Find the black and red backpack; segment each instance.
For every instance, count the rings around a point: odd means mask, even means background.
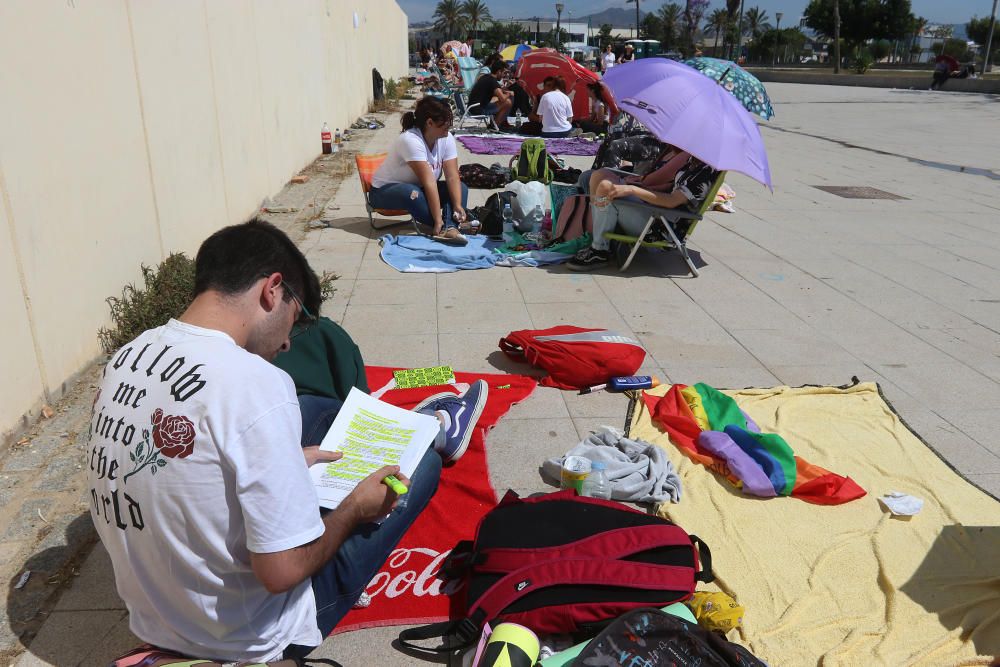
[[[630,609],[664,606],[690,598],[698,582],[712,582],[711,553],[704,543],[667,520],[632,509],[620,503],[579,496],[572,489],[524,499],[511,491],[481,520],[474,541],[459,544],[442,571],[447,578],[462,577],[464,582],[466,618],[402,631],[399,642],[414,651],[443,652],[477,641],[484,624],[502,621],[519,623],[539,633],[567,633],[596,630]],[[450,646],[431,649],[411,642],[447,636]]]

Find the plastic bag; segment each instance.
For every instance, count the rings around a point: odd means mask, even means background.
[[[530,213],[539,205],[544,213],[548,208],[548,186],[538,181],[524,182],[514,181],[506,186],[506,190],[513,192],[517,195],[512,204],[515,221],[517,221],[519,230],[528,231],[531,227]]]

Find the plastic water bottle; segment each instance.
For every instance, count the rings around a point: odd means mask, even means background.
[[[532,226],[531,231],[537,239],[540,235],[544,218],[544,212],[540,205],[536,205],[532,211],[531,216]]]
[[[520,109],[519,108],[516,112],[515,117],[515,127],[519,129],[520,127],[521,129],[522,121],[522,113]]]
[[[503,222],[502,227],[502,236],[504,241],[509,243],[513,241],[515,228],[513,216],[513,212],[509,203],[504,205],[502,213],[502,218]]]
[[[593,462],[591,468],[591,472],[583,482],[581,492],[583,496],[601,499],[610,500],[611,496],[611,487],[605,471],[605,464],[601,462]]]

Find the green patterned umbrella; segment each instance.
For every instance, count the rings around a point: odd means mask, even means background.
[[[732,62],[709,57],[696,57],[684,61],[685,64],[699,71],[706,76],[716,81],[736,97],[747,110],[767,120],[774,116],[774,111],[764,86],[756,77]]]

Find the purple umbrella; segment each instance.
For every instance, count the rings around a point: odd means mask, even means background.
[[[740,172],[766,185],[773,190],[766,152],[757,124],[736,98],[714,81],[686,65],[663,58],[646,58],[609,69],[603,80],[610,89],[620,109],[632,115],[662,141],[682,149],[716,169]]]

